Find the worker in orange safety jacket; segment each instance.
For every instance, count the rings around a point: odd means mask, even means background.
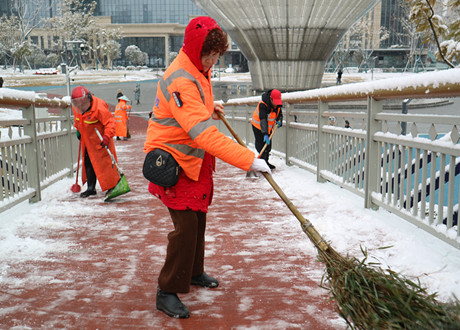
[[[270,136],[275,125],[281,128],[283,120],[281,93],[278,89],[272,89],[262,94],[261,100],[253,114],[251,122],[255,139],[255,145],[257,152],[260,152],[266,143],[267,146],[260,158],[265,160],[270,169],[275,169],[275,166],[268,162],[271,149],[271,143]]]
[[[122,139],[126,141],[128,137],[127,133],[128,131],[127,127],[128,113],[131,109],[131,105],[127,104],[130,100],[125,96],[123,95],[118,98],[118,102],[116,106],[114,115],[115,119],[115,133],[117,141]]]
[[[117,185],[120,178],[116,166],[113,166],[111,158],[105,147],[107,146],[116,160],[116,153],[113,138],[115,134],[115,120],[111,112],[109,111],[107,103],[91,94],[85,86],[78,86],[73,89],[71,96],[72,105],[75,121],[74,125],[77,130],[77,136],[80,140],[83,159],[82,176],[83,184],[87,183],[87,190],[79,195],[84,198],[96,194],[96,183],[98,180],[102,191],[108,192]],[[96,132],[96,128],[103,138],[102,142]]]
[[[191,20],[186,28],[183,45],[178,55],[167,69],[158,83],[157,94],[149,123],[144,149],[146,153],[159,148],[171,154],[181,167],[179,181],[173,187],[163,187],[150,182],[148,190],[167,206],[174,225],[174,230],[169,234],[166,258],[159,275],[156,302],[157,309],[172,317],[185,318],[190,316],[188,309],[177,297],[177,293],[188,293],[191,285],[214,288],[218,286],[218,280],[204,273],[204,260],[206,215],[213,196],[213,175],[216,157],[245,171],[271,172],[263,160],[257,158],[252,151],[240,145],[219,131],[213,121],[220,118],[217,113],[223,113],[223,106],[214,103],[211,82],[211,68],[228,47],[227,35],[211,17],[198,17]]]

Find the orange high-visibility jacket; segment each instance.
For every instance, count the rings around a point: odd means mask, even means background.
[[[113,139],[115,132],[115,120],[112,114],[109,110],[106,102],[92,95],[92,101],[91,108],[82,115],[73,108],[75,119],[74,125],[81,134],[81,139],[82,165],[82,183],[86,184],[86,172],[84,159],[85,155],[84,150],[86,148],[96,175],[98,181],[103,191],[113,188],[118,182],[120,178],[115,164],[112,167],[112,160],[106,149],[100,145],[101,141],[95,130],[96,127],[102,136],[107,135],[109,138],[109,149],[116,159],[116,153]]]
[[[122,137],[127,137],[127,122],[128,116],[127,111],[131,110],[131,105],[128,105],[126,100],[124,100],[120,99],[115,109],[114,118],[115,116],[115,136]]]
[[[281,109],[280,107],[270,112],[269,116],[267,117],[268,129],[268,134],[270,135],[275,123]],[[260,101],[256,109],[253,114],[252,120],[251,121],[252,125],[261,130],[260,122],[259,109],[260,105],[263,104],[269,109],[272,108],[265,103],[266,102]]]
[[[161,148],[172,154],[189,178],[197,182],[205,151],[217,157],[230,164],[248,171],[255,157],[252,151],[238,144],[220,132],[214,124],[211,117],[214,110],[214,103],[210,78],[206,78],[193,64],[185,53],[181,50],[178,56],[169,67],[158,84],[157,95],[148,128],[146,141],[144,145],[144,152],[148,152],[157,148]],[[176,103],[173,93],[180,98],[181,106]]]

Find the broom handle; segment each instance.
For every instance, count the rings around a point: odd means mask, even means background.
[[[118,165],[113,155],[109,149],[108,146],[103,147],[106,149],[112,160],[112,164],[115,164],[117,168],[117,170],[120,176],[124,175],[123,174],[122,171]],[[100,133],[96,127],[95,130],[102,143],[103,139]]]
[[[264,152],[268,145],[266,142],[263,147],[258,156],[259,159],[263,153]],[[276,124],[269,138],[271,142],[273,136],[275,132],[278,127]]]
[[[76,179],[76,184],[78,184],[79,169],[80,165],[81,148],[81,140],[79,140],[78,158],[77,166]]]
[[[301,225],[302,229],[313,243],[319,248],[323,251],[327,251],[330,247],[315,228],[311,222],[303,217],[299,211],[295,206],[284,193],[274,180],[272,176],[266,172],[262,172],[263,175],[284,202],[294,215],[299,221]],[[245,143],[241,139],[233,129],[225,117],[222,113],[218,112],[219,117],[221,118],[227,128],[238,142],[241,146],[247,147]]]

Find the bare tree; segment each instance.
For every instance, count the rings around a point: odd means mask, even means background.
[[[424,33],[424,42],[434,41],[437,48],[436,57],[441,60],[451,67],[455,67],[452,61],[460,58],[460,21],[459,14],[460,0],[451,0],[446,3],[444,2],[437,3],[436,0],[406,0],[409,4],[411,9],[409,18],[417,27],[417,31]],[[450,12],[453,14],[451,19],[442,16],[444,12]]]
[[[81,56],[85,57],[87,61],[94,66],[96,61],[103,63],[110,62],[117,57],[117,52],[113,50],[116,45],[112,42],[116,42],[120,37],[120,31],[117,29],[112,29],[106,28],[96,22],[93,15],[96,8],[96,2],[87,3],[82,0],[62,0],[59,4],[59,15],[48,19],[48,25],[55,41],[55,47],[62,52],[73,57],[68,64],[75,63],[82,65]]]
[[[134,65],[145,65],[147,61],[148,57],[147,53],[141,51],[138,47],[134,45],[130,45],[125,49],[125,53],[126,59],[132,63]]]
[[[373,49],[378,48],[381,42],[387,39],[389,35],[387,30],[383,27],[379,27],[378,29],[373,28],[372,22],[365,16],[353,24],[341,40],[335,50],[334,53],[336,63],[340,66],[352,55],[360,70],[370,62]]]
[[[107,67],[112,67],[112,63],[114,59],[120,58],[121,54],[121,46],[118,41],[121,37],[120,29],[105,29],[97,25],[95,30],[93,31],[92,36],[89,41],[93,46],[97,60],[101,63],[105,63]]]
[[[0,52],[2,52],[5,59],[8,57],[12,60],[14,70],[16,70],[18,64],[20,66],[20,70],[22,70],[22,63],[28,55],[32,53],[32,46],[29,37],[31,33],[40,23],[38,16],[40,3],[38,1],[30,0],[5,0],[10,2],[12,13],[8,18],[4,16],[0,18],[0,43],[3,47],[0,47]]]

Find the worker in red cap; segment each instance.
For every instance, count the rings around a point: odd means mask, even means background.
[[[102,191],[108,192],[117,185],[120,178],[116,167],[112,165],[112,160],[105,147],[108,147],[116,161],[116,153],[113,138],[115,134],[115,120],[105,101],[92,95],[86,87],[82,86],[78,86],[73,89],[71,96],[73,113],[74,113],[74,125],[77,129],[77,136],[80,140],[83,160],[82,177],[83,184],[87,183],[87,190],[81,193],[80,197],[85,198],[96,194],[96,183],[98,180]],[[101,141],[96,132],[96,128],[103,137]]]
[[[282,105],[281,92],[275,88],[262,94],[261,100],[253,114],[251,122],[255,138],[255,146],[258,153],[262,150],[265,144],[268,144],[260,158],[265,160],[270,169],[275,169],[275,166],[268,162],[271,149],[271,144],[270,135],[275,125],[281,127],[283,122]]]

